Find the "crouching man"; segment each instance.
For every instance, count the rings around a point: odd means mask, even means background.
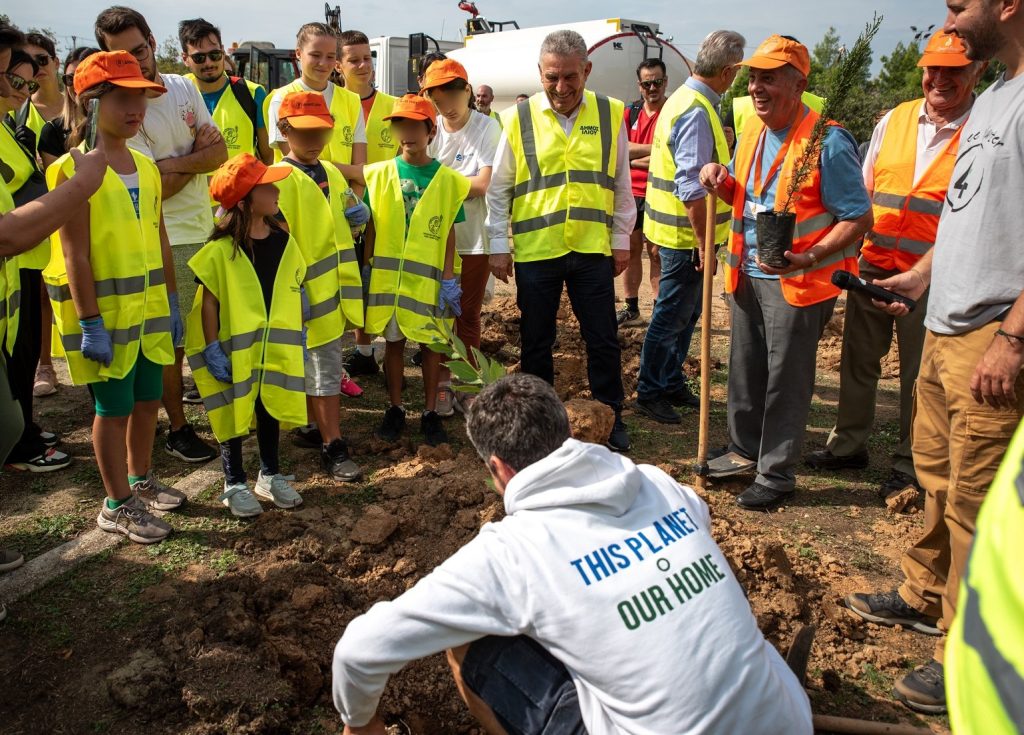
[[[693,492],[652,466],[639,466],[603,447],[570,439],[566,412],[550,385],[531,374],[507,376],[481,392],[467,419],[468,434],[504,499],[507,518],[484,526],[478,536],[395,601],[378,603],[348,626],[333,655],[333,698],[350,734],[386,732],[375,711],[389,677],[410,662],[446,649],[459,691],[489,733],[531,734],[696,733],[812,733],[809,699],[778,653],[762,636],[742,590],[711,535],[708,506]]]

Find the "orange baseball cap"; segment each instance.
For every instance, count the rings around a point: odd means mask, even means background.
[[[322,93],[301,91],[287,94],[282,100],[278,114],[278,120],[287,119],[293,128],[304,129],[329,129],[334,127],[334,121]]]
[[[468,81],[468,75],[464,66],[454,59],[444,59],[432,63],[428,68],[421,86],[421,91],[438,87],[448,83],[457,79]]]
[[[768,37],[755,51],[752,56],[742,61],[741,65],[764,70],[776,69],[788,64],[799,70],[807,77],[810,73],[810,60],[807,48],[802,44],[777,34]]]
[[[949,34],[940,29],[930,38],[917,67],[941,66],[946,67],[957,67],[966,66],[973,62],[966,56],[966,49],[961,38],[957,35]]]
[[[436,125],[436,110],[430,101],[418,95],[407,94],[397,100],[390,115],[386,116],[385,120],[401,119],[428,120]],[[440,62],[436,62],[428,70],[432,69]]]
[[[121,87],[155,90],[161,94],[166,93],[166,88],[145,78],[137,59],[129,51],[119,51],[105,52],[101,51],[88,56],[77,66],[74,76],[74,88],[77,95],[105,81]]]
[[[243,199],[258,185],[272,183],[282,180],[292,173],[293,167],[287,164],[268,166],[248,152],[243,152],[229,159],[214,172],[209,186],[212,197],[226,210],[231,209]]]

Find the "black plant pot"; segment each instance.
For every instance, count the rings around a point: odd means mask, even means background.
[[[757,214],[756,223],[756,229],[758,244],[758,256],[763,264],[777,268],[787,268],[791,262],[785,257],[784,253],[792,248],[796,219],[795,213],[789,212],[764,211]]]

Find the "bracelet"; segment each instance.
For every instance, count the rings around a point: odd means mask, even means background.
[[[926,288],[928,287],[922,274],[920,271],[912,267],[909,271],[914,273],[919,279],[922,285]]]
[[[807,254],[811,261],[812,265],[816,265],[818,262],[818,258],[813,251],[813,249],[807,250]]]
[[[1024,345],[1024,335],[1018,335],[1009,333],[1000,328],[996,330],[996,335],[1004,337],[1006,340],[1012,344],[1015,340],[1018,344]]]

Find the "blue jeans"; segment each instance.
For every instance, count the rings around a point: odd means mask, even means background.
[[[638,399],[653,400],[683,388],[686,382],[680,369],[689,351],[692,336],[701,312],[703,274],[696,270],[697,250],[680,250],[661,247],[659,253],[661,260],[661,278],[657,299],[647,331],[641,354],[639,378],[637,389]]]

